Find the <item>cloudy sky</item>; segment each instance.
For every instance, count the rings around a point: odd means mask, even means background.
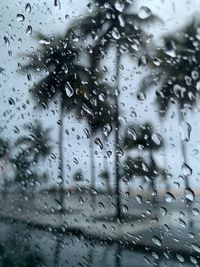
[[[0,74],[0,88],[1,92],[0,105],[0,125],[3,135],[13,140],[19,136],[23,131],[21,127],[23,123],[37,119],[41,119],[46,127],[52,127],[52,137],[57,143],[57,107],[53,104],[48,111],[34,111],[32,101],[29,94],[29,90],[33,82],[40,78],[34,76],[31,82],[27,80],[26,76],[21,74],[17,71],[19,68],[18,64],[22,61],[22,55],[27,52],[31,52],[39,47],[39,43],[34,40],[34,33],[41,32],[51,36],[64,33],[71,20],[78,19],[90,12],[87,6],[89,2],[84,0],[60,0],[60,8],[54,6],[54,0],[49,0],[45,1],[35,0],[30,1],[0,0],[1,7],[0,12],[0,22],[1,26],[0,39],[0,49],[1,57],[0,66],[3,70]],[[156,155],[160,165],[167,164],[173,175],[172,183],[178,180],[178,176],[182,173],[181,167],[182,163],[180,148],[180,127],[178,123],[177,111],[175,106],[171,108],[167,120],[162,124],[158,118],[158,110],[154,102],[154,92],[148,95],[144,101],[137,101],[135,93],[142,75],[147,71],[143,69],[138,70],[130,60],[121,61],[125,68],[120,75],[120,82],[121,88],[127,87],[127,90],[121,90],[120,103],[122,114],[121,120],[124,128],[131,122],[142,122],[153,119],[154,124],[157,132],[163,134],[166,140],[165,150]],[[141,6],[146,6],[150,8],[152,12],[161,17],[164,23],[153,26],[148,29],[159,44],[163,35],[170,31],[175,31],[190,20],[194,14],[200,13],[200,5],[198,0],[189,1],[185,0],[174,1],[170,0],[146,0],[138,2],[137,11],[142,12]],[[69,181],[72,173],[79,168],[84,170],[85,177],[89,179],[89,155],[88,148],[89,142],[83,130],[88,126],[86,124],[75,121],[72,115],[67,115],[65,119],[65,129],[69,130],[69,135],[65,135],[65,166],[66,176]],[[192,126],[191,138],[187,145],[188,149],[188,160],[189,164],[194,171],[190,179],[194,187],[198,184],[200,170],[199,163],[199,158],[200,139],[198,133],[200,129],[200,120],[199,107],[192,114],[188,113],[186,120]],[[56,181],[57,165],[57,148],[55,143],[54,153],[55,157],[51,155],[45,164],[50,170],[52,181]],[[96,146],[96,162],[98,171],[101,169],[102,153],[98,146]],[[112,146],[108,145],[107,149],[112,151]],[[31,8],[25,8],[29,2]],[[109,162],[111,167],[112,155]]]

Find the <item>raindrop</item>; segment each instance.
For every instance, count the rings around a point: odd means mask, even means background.
[[[162,216],[166,216],[167,212],[167,209],[164,207],[162,207],[160,208]]]
[[[187,143],[190,139],[191,131],[192,128],[190,124],[186,122],[182,121],[180,126],[180,130],[181,140],[183,141],[187,141]]]
[[[125,6],[124,5],[121,0],[121,3],[120,1],[116,1],[115,4],[115,9],[120,12],[122,12],[123,11]]]
[[[182,256],[178,254],[176,254],[176,256],[179,262],[183,263],[185,261],[183,257],[184,256]]]
[[[8,101],[10,105],[14,106],[15,105],[15,101],[11,98],[10,97]]]
[[[123,212],[128,212],[128,206],[124,205],[122,207]]]
[[[114,39],[119,40],[120,38],[120,34],[117,28],[113,28],[112,33],[112,35]]]
[[[9,40],[5,35],[4,40],[5,44],[8,48],[10,45],[10,41]]]
[[[189,167],[185,162],[182,166],[182,172],[184,176],[191,176],[192,175],[192,171],[191,167]]]
[[[199,245],[195,244],[191,244],[191,247],[196,251],[199,253],[200,253],[200,249]]]
[[[127,133],[133,140],[137,140],[137,133],[133,128],[129,128],[127,131]]]
[[[105,209],[105,207],[103,203],[101,202],[98,203],[100,208],[103,209]]]
[[[118,17],[119,21],[121,27],[125,27],[125,20],[122,14],[121,13]]]
[[[185,189],[185,196],[186,200],[188,200],[192,202],[195,200],[195,195],[193,191],[189,188]]]
[[[60,10],[61,7],[60,0],[54,0],[54,6],[59,8]]]
[[[26,30],[26,34],[29,35],[33,34],[32,33],[32,26],[30,25],[28,25]]]
[[[169,192],[168,191],[165,195],[165,201],[169,203],[170,203],[176,200],[173,194]]]
[[[70,84],[71,83],[67,82],[67,86],[65,88],[66,95],[69,97],[73,96],[74,92],[74,90]]]
[[[199,77],[199,75],[197,71],[192,71],[191,75],[193,80],[197,80]]]
[[[154,133],[151,137],[154,142],[156,145],[160,145],[162,140],[161,135],[160,135],[156,133]]]
[[[142,6],[139,11],[138,16],[139,14],[139,18],[144,19],[144,20],[150,17],[152,14],[151,10],[147,7],[146,6]]]
[[[194,257],[190,256],[190,261],[196,265],[198,262]]]
[[[106,137],[110,134],[112,130],[112,126],[110,124],[106,123],[103,127],[103,133]]]
[[[152,239],[153,243],[156,244],[156,245],[161,247],[162,246],[162,242],[161,241],[158,237],[154,236]]]
[[[27,3],[25,7],[25,11],[28,15],[30,13],[32,8],[31,7],[30,3]]]
[[[144,101],[146,98],[146,94],[143,92],[139,92],[137,95],[137,99],[141,101]]]
[[[136,195],[136,199],[139,204],[142,204],[142,197],[140,195]]]
[[[25,16],[22,14],[17,14],[17,16],[16,17],[18,22],[23,22],[25,20]]]
[[[87,138],[90,138],[90,134],[88,129],[86,128],[85,127],[84,132]]]
[[[200,82],[199,80],[196,84],[196,87],[197,91],[200,91]]]
[[[101,150],[103,149],[103,145],[100,139],[98,138],[96,138],[94,142],[95,142],[96,146],[97,144]]]

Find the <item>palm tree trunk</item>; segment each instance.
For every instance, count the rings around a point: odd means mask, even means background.
[[[192,202],[190,202],[186,197],[185,203],[186,201],[186,207],[189,219],[188,220],[189,223],[188,224],[190,228],[193,228],[193,222],[191,218]],[[185,142],[181,140],[181,150],[183,158],[184,164],[188,165],[187,162],[188,164],[187,155],[187,151],[186,147],[184,143]],[[179,123],[180,125],[183,120],[184,122],[184,117],[181,111],[182,108],[181,103],[178,108],[179,119]],[[188,175],[184,175],[185,187],[185,189],[189,188],[189,186]]]
[[[166,192],[170,192],[170,187],[169,182],[168,182],[166,173],[163,173],[163,178],[162,178],[165,184],[165,190]],[[165,150],[165,154],[163,158],[164,158],[163,161],[164,168],[167,172],[168,161],[167,154]],[[161,125],[161,129],[162,135],[163,141],[164,139],[165,132],[164,129],[164,123],[162,120],[160,124]]]
[[[115,147],[114,151],[115,155],[115,175],[116,183],[115,187],[116,203],[116,216],[119,220],[121,217],[121,205],[120,186],[120,182],[119,163],[119,158],[118,151],[117,151],[119,147],[119,106],[118,102],[119,92],[119,76],[120,58],[119,48],[117,45],[116,50],[116,85],[115,104],[116,108],[115,113]]]
[[[184,163],[185,164],[187,164],[187,151],[186,147],[184,143],[185,142],[181,140],[181,151]],[[184,119],[183,115],[181,111],[182,107],[180,104],[178,108],[179,120],[179,126],[184,120]],[[185,188],[188,188],[189,186],[188,176],[186,175],[184,176],[185,180],[184,178],[185,184]]]
[[[93,135],[91,127],[90,128],[90,134],[91,132],[90,141],[90,165],[91,181],[91,186],[90,190],[91,198],[91,204],[95,204],[95,196],[93,192],[93,191],[95,188],[95,170],[94,153],[94,148]]]
[[[64,168],[63,161],[64,163],[63,156],[63,121],[64,112],[63,97],[61,93],[60,103],[59,118],[59,124],[60,122],[59,129],[59,170],[60,174],[59,177],[61,181],[60,186],[60,200],[61,210],[63,213],[64,209]]]
[[[106,152],[106,138],[104,134],[103,135],[104,145],[103,160],[103,165],[104,171],[108,173],[107,159]],[[106,185],[108,194],[112,193],[111,192],[110,183],[109,176],[110,178],[109,174],[106,180]]]
[[[155,163],[153,157],[153,153],[151,149],[150,151],[150,164],[151,164],[150,166],[152,167],[152,171],[151,174],[152,172],[151,179],[151,189],[153,194],[153,198],[152,203],[155,204],[156,204],[156,195],[155,197],[154,192],[156,192],[156,188],[155,177],[153,174]]]

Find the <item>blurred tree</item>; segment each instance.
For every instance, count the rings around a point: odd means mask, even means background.
[[[132,55],[134,59],[137,58],[145,58],[140,55],[147,53],[147,45],[149,41],[149,36],[146,35],[143,29],[143,25],[148,25],[149,22],[153,22],[157,20],[157,18],[149,12],[148,16],[141,18],[138,14],[134,14],[129,12],[134,7],[130,4],[133,2],[119,0],[119,1],[112,0],[106,1],[94,0],[90,7],[94,8],[92,15],[85,16],[78,24],[79,36],[83,36],[84,39],[90,36],[93,38],[94,42],[91,46],[91,53],[93,54],[94,60],[100,61],[102,57],[104,57],[109,48],[115,46],[116,48],[115,63],[116,69],[115,80],[116,78],[115,92],[114,96],[115,114],[114,123],[115,121],[115,160],[116,182],[116,217],[121,218],[120,182],[119,165],[119,156],[117,152],[119,148],[119,91],[120,83],[119,79],[120,75],[121,59],[122,55],[127,54]]]
[[[29,123],[31,124],[25,124],[24,127],[25,130],[28,130],[29,134],[28,136],[23,136],[19,137],[15,143],[17,146],[20,145],[25,146],[26,150],[33,158],[32,160],[37,164],[39,163],[40,159],[41,158],[45,158],[50,154],[52,149],[52,144],[51,146],[52,141],[50,138],[50,133],[51,129],[50,128],[44,129],[42,126],[41,122],[37,121],[35,124]]]
[[[30,194],[32,189],[34,190],[37,181],[40,182],[47,179],[46,174],[39,174],[36,169],[41,159],[43,159],[49,155],[53,147],[50,145],[51,141],[50,136],[49,138],[50,129],[44,129],[39,121],[34,124],[24,124],[24,129],[29,131],[29,135],[20,137],[16,140],[15,144],[18,149],[19,146],[19,151],[16,156],[11,159],[11,161],[15,167],[15,175],[14,179],[17,183],[21,183],[22,188],[22,192],[29,191]]]
[[[148,152],[148,160],[142,157],[134,157],[128,156],[124,162],[123,175],[125,175],[125,178],[129,180],[134,176],[135,177],[139,176],[140,177],[147,177],[151,185],[152,191],[156,191],[155,182],[155,178],[160,175],[161,177],[165,176],[165,171],[159,168],[156,163],[153,156],[154,152],[163,148],[163,141],[161,135],[156,133],[155,132],[151,123],[148,122],[140,125],[131,125],[127,127],[124,138],[123,142],[124,150],[129,151],[137,150],[141,152],[145,150]]]
[[[161,118],[165,118],[171,104],[176,104],[179,118],[180,127],[184,126],[186,134],[182,138],[181,144],[183,159],[183,166],[188,164],[187,159],[186,143],[190,138],[191,127],[188,123],[184,123],[184,115],[187,109],[193,110],[194,106],[196,105],[200,87],[199,80],[200,66],[199,61],[200,51],[199,28],[200,25],[199,20],[194,19],[182,29],[173,34],[169,34],[163,38],[163,48],[156,48],[155,56],[152,61],[151,68],[152,66],[152,73],[146,77],[144,79],[141,86],[141,90],[145,93],[150,87],[155,86],[159,87],[156,91],[156,100]],[[185,188],[189,187],[188,175],[185,175]]]
[[[80,65],[79,56],[80,49],[77,49],[73,44],[72,31],[71,27],[67,32],[64,38],[56,37],[58,38],[49,38],[40,34],[37,37],[41,44],[41,49],[36,53],[29,55],[30,61],[28,64],[23,67],[23,71],[27,72],[32,71],[42,72],[46,71],[45,77],[39,82],[34,85],[31,90],[32,94],[36,97],[37,106],[42,107],[46,109],[50,103],[54,102],[60,105],[58,109],[59,117],[58,123],[59,127],[59,166],[61,183],[60,186],[60,195],[61,211],[63,210],[64,198],[64,181],[63,150],[63,120],[65,112],[75,111],[79,116],[85,102],[87,102],[87,92],[83,91],[87,88],[83,86],[88,79],[85,79],[88,75],[84,66]],[[87,109],[86,103],[84,108]],[[59,98],[59,102],[55,101]]]

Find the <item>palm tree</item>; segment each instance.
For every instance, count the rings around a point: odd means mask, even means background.
[[[24,125],[24,129],[29,131],[29,135],[27,136],[23,136],[19,137],[15,143],[17,146],[20,145],[24,145],[26,149],[26,151],[32,155],[33,159],[32,159],[37,165],[40,159],[40,158],[44,158],[48,156],[50,153],[52,149],[52,145],[50,143],[52,142],[49,136],[51,130],[50,128],[44,129],[43,128],[41,122],[38,121],[34,124],[26,124]]]
[[[112,106],[108,104],[110,103],[108,96],[106,98],[105,86],[102,84],[97,88],[100,93],[105,92],[104,94],[105,98],[103,101],[96,97],[96,96],[91,99],[96,103],[92,104],[93,114],[86,114],[86,116],[87,122],[90,128],[91,137],[90,138],[90,148],[91,168],[91,188],[95,189],[95,171],[94,150],[94,136],[95,136],[97,132],[101,131],[102,133],[104,126],[109,124],[111,128],[112,127],[113,121],[113,117]],[[100,139],[96,139],[96,143],[103,149],[103,145]],[[94,196],[91,189],[91,193],[92,199],[91,197],[92,202],[95,202]],[[101,86],[100,90],[99,88]]]
[[[129,155],[125,161],[125,169],[124,173],[126,178],[129,176],[131,177],[133,176],[148,177],[151,183],[152,190],[156,192],[155,183],[155,178],[160,175],[165,176],[165,171],[159,168],[156,163],[153,156],[153,152],[159,150],[163,148],[163,141],[161,136],[155,132],[151,123],[147,122],[140,125],[131,125],[127,127],[124,138],[123,143],[124,149],[127,151],[131,151],[135,149],[142,151],[146,150],[149,154],[148,159],[149,157],[149,162],[144,159],[143,157],[139,157],[133,158]]]
[[[143,81],[141,90],[145,91],[154,85],[158,85],[159,87],[156,92],[156,100],[161,118],[165,118],[171,104],[174,103],[177,105],[177,109],[179,116],[179,124],[184,120],[184,116],[183,116],[185,108],[193,109],[197,102],[197,98],[199,94],[199,79],[198,79],[200,71],[199,59],[200,53],[200,43],[198,35],[198,30],[200,23],[194,19],[194,20],[182,29],[174,34],[169,35],[163,38],[163,47],[160,49],[156,49],[155,59],[159,63],[157,69],[154,67],[155,75],[149,74]],[[184,163],[183,166],[187,165],[187,155],[185,141],[188,141],[187,138],[181,142],[181,146]],[[185,188],[189,187],[188,175],[185,175]],[[188,133],[190,130],[190,126],[188,125]]]
[[[60,186],[60,197],[61,211],[64,207],[64,181],[63,150],[63,121],[65,112],[75,111],[80,117],[80,111],[82,110],[83,104],[87,99],[87,92],[85,92],[86,87],[83,86],[87,76],[87,72],[84,66],[80,65],[78,58],[80,51],[73,45],[71,28],[69,29],[64,38],[56,37],[58,38],[49,38],[43,35],[38,35],[38,37],[41,42],[41,48],[39,52],[29,56],[31,61],[23,67],[23,71],[40,71],[38,72],[46,71],[45,77],[39,82],[34,85],[31,90],[32,95],[36,97],[37,106],[46,109],[50,103],[59,99],[59,103],[60,105],[58,110],[59,114],[59,167],[61,183]]]
[[[119,185],[120,181],[119,166],[119,158],[118,154],[119,144],[119,89],[120,84],[119,77],[119,69],[121,62],[121,57],[126,53],[131,54],[135,58],[140,57],[142,50],[146,50],[147,36],[143,30],[143,25],[153,21],[158,18],[151,14],[144,19],[140,18],[138,14],[133,14],[128,11],[131,10],[131,6],[130,2],[121,0],[119,1],[112,0],[108,1],[93,0],[95,9],[92,16],[90,15],[83,19],[77,27],[79,34],[82,34],[84,38],[92,35],[94,42],[91,49],[95,60],[100,59],[102,53],[103,56],[113,44],[116,48],[115,63],[116,69],[115,102],[115,128],[115,159],[116,181],[116,217],[119,218],[121,217],[120,189]]]

